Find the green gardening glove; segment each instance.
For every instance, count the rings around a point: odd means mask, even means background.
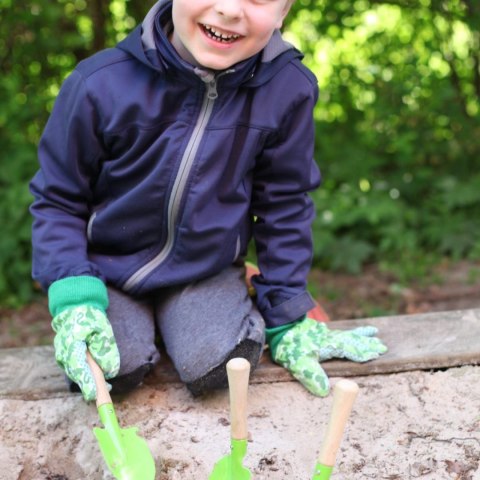
[[[335,358],[343,358],[357,362],[364,362],[377,358],[387,351],[387,347],[376,337],[377,328],[370,326],[365,326],[346,331],[336,330],[330,330],[325,323],[315,321],[307,317],[290,328],[279,332],[277,337],[270,335],[270,344],[273,360],[287,369],[313,394],[319,396],[326,396],[329,391],[329,382],[326,374],[319,362]]]
[[[54,318],[52,322],[52,327],[56,334],[54,339],[55,355],[57,362],[71,380],[78,384],[86,401],[96,400],[96,388],[94,379],[86,359],[86,353],[87,347],[96,362],[105,374],[105,378],[112,378],[118,373],[120,365],[120,357],[111,326],[104,312],[94,307],[84,305],[65,310]]]
[[[92,277],[69,277],[52,284],[49,290],[49,305],[53,316],[52,327],[56,334],[54,339],[55,357],[57,362],[71,380],[78,384],[86,401],[95,400],[97,392],[93,376],[87,363],[86,354],[87,348],[107,379],[116,376],[120,367],[120,356],[111,325],[105,313],[108,303],[106,289],[101,281]]]

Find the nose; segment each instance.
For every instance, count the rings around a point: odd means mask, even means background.
[[[243,13],[242,0],[217,0],[215,4],[215,11],[220,15],[228,19],[237,19],[242,17]]]

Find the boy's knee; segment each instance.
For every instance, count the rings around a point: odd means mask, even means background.
[[[130,350],[129,355],[124,355],[120,354],[121,358],[121,362],[120,371],[118,376],[107,381],[112,385],[112,394],[121,394],[126,393],[132,390],[143,382],[144,378],[154,367],[160,361],[160,354],[154,345],[150,345],[144,352],[140,352],[138,349],[132,352]]]
[[[109,382],[112,386],[111,394],[122,394],[130,392],[142,383],[146,375],[153,369],[154,365],[153,363],[148,363],[140,366],[128,373],[120,375],[114,378],[109,380]]]
[[[261,357],[264,343],[250,339],[245,339],[236,346],[225,359],[223,362],[201,377],[196,380],[186,383],[187,387],[193,396],[199,396],[216,389],[226,388],[228,385],[228,379],[226,369],[226,364],[230,359],[239,357],[247,359],[251,366],[251,372],[253,372],[257,366]]]

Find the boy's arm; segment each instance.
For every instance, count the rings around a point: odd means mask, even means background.
[[[99,270],[87,259],[87,225],[92,196],[90,187],[96,176],[99,160],[102,155],[101,143],[97,137],[98,121],[96,109],[89,98],[82,78],[76,71],[64,82],[42,136],[38,150],[40,169],[31,182],[30,188],[34,198],[30,213],[34,216],[32,235],[33,257],[33,277],[40,282],[45,290],[55,281],[70,276],[88,275],[100,277]]]
[[[30,210],[34,218],[32,234],[33,258],[33,276],[48,292],[50,312],[53,318],[52,327],[56,333],[54,341],[56,360],[70,379],[79,385],[86,400],[93,400],[96,395],[95,384],[86,360],[87,348],[105,373],[106,379],[115,376],[119,370],[120,360],[112,329],[106,315],[108,303],[107,289],[96,266],[87,259],[87,225],[92,198],[91,187],[97,175],[98,163],[103,153],[97,133],[99,129],[97,112],[88,95],[82,78],[76,71],[64,82],[42,137],[39,148],[40,169],[30,184],[31,192],[35,198]]]
[[[311,223],[314,217],[314,206],[307,193],[318,186],[321,177],[313,159],[314,129],[312,112],[316,97],[316,92],[292,109],[277,141],[267,148],[257,167],[254,183],[252,211],[256,218],[254,229],[258,261],[261,273],[251,279],[257,295],[257,304],[266,322],[266,335],[273,360],[286,368],[314,395],[325,396],[329,391],[328,378],[319,362],[333,358],[344,358],[358,362],[371,360],[386,352],[386,346],[375,336],[377,332],[374,327],[363,327],[349,331],[330,330],[326,324],[304,317],[314,304],[306,289],[307,276],[311,265],[312,249]]]
[[[314,207],[308,192],[318,187],[320,180],[319,170],[313,158],[314,140],[313,108],[317,98],[317,89],[312,87],[309,95],[305,95],[301,102],[296,102],[286,114],[284,124],[279,131],[266,147],[256,166],[252,199],[252,213],[255,217],[253,231],[257,252],[258,263],[261,274],[252,278],[252,282],[257,294],[257,304],[266,321],[267,327],[275,327],[301,319],[315,304],[306,290],[306,283],[312,257],[312,243],[311,226],[314,216]]]

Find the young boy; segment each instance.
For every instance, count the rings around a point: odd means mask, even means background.
[[[301,54],[282,40],[279,30],[293,0],[160,0],[150,11],[142,24],[114,48],[105,50],[80,63],[64,83],[39,145],[40,170],[31,182],[33,224],[33,276],[47,289],[55,339],[56,360],[75,386],[79,386],[86,400],[95,399],[95,385],[85,361],[87,347],[110,381],[115,394],[135,388],[159,360],[157,333],[181,378],[194,395],[226,385],[225,363],[234,356],[246,357],[254,368],[260,357],[267,332],[274,359],[291,370],[313,393],[324,395],[329,390],[319,365],[305,367],[305,356],[319,335],[327,339],[326,330],[316,331],[318,323],[303,318],[314,304],[305,287],[312,254],[310,226],[315,212],[307,193],[319,185],[320,175],[313,159],[314,127],[312,113],[318,95],[315,78],[301,63]],[[254,277],[255,303],[248,296],[242,259],[252,235],[255,241],[261,274]],[[369,337],[368,344],[360,343],[361,361],[375,357],[383,350]],[[315,368],[314,385],[308,368]]]

